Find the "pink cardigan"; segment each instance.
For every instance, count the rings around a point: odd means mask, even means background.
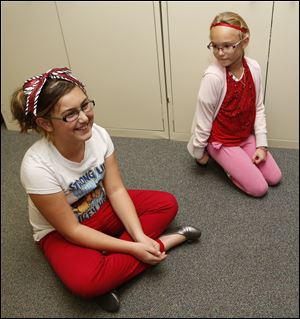
[[[191,131],[192,135],[188,143],[187,148],[190,154],[196,159],[200,159],[203,155],[211,131],[213,121],[217,115],[227,91],[226,74],[226,69],[216,61],[207,68],[203,75],[198,95],[197,103]],[[263,94],[261,76],[261,70],[259,65],[255,60],[245,57],[254,81],[256,94],[256,117],[254,127],[254,132],[256,139],[256,146],[267,146],[267,132],[266,125],[265,108],[263,102]]]

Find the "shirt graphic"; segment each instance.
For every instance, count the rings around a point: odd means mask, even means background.
[[[105,168],[104,164],[99,165],[99,166],[89,170],[82,176],[78,179],[73,182],[69,184],[69,189],[79,200],[72,204],[72,209],[75,215],[78,219],[80,223],[81,222],[89,218],[96,213],[105,201],[106,200],[106,196],[102,181],[104,177],[105,172]]]

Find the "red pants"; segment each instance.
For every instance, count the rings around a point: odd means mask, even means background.
[[[40,245],[52,268],[65,285],[74,293],[84,298],[88,298],[104,294],[123,284],[149,267],[151,266],[141,262],[131,255],[120,253],[113,253],[105,255],[100,251],[79,246],[71,243],[64,239],[58,232],[54,231],[41,239]],[[178,209],[178,205],[174,196],[166,192],[142,190],[129,190],[128,192],[133,202],[140,220],[144,233],[159,242],[162,251],[164,251],[164,247],[162,243],[158,238],[166,229],[176,215]],[[102,206],[90,219],[81,223],[107,234],[128,241],[132,241],[132,239],[117,216],[114,212],[108,200]]]

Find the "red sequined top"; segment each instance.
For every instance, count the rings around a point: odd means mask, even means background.
[[[226,70],[227,91],[217,116],[213,123],[211,133],[208,141],[209,143],[218,142],[226,146],[237,146],[239,145],[253,133],[256,111],[255,100],[256,102],[256,96],[255,87],[251,73],[245,59],[243,59],[244,73],[242,79],[238,81],[235,81],[230,73]]]

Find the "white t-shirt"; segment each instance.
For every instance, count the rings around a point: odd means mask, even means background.
[[[86,142],[84,158],[81,163],[72,162],[61,155],[54,145],[45,138],[40,139],[29,148],[24,157],[21,166],[21,182],[27,194],[51,194],[63,191],[75,215],[80,222],[89,218],[99,209],[106,199],[105,191],[102,182],[105,172],[104,160],[113,153],[114,147],[111,138],[105,129],[93,123],[92,132],[92,137]],[[55,230],[48,222],[39,211],[28,196],[29,212],[29,219],[33,229],[33,236],[35,241],[38,241],[50,232]]]

